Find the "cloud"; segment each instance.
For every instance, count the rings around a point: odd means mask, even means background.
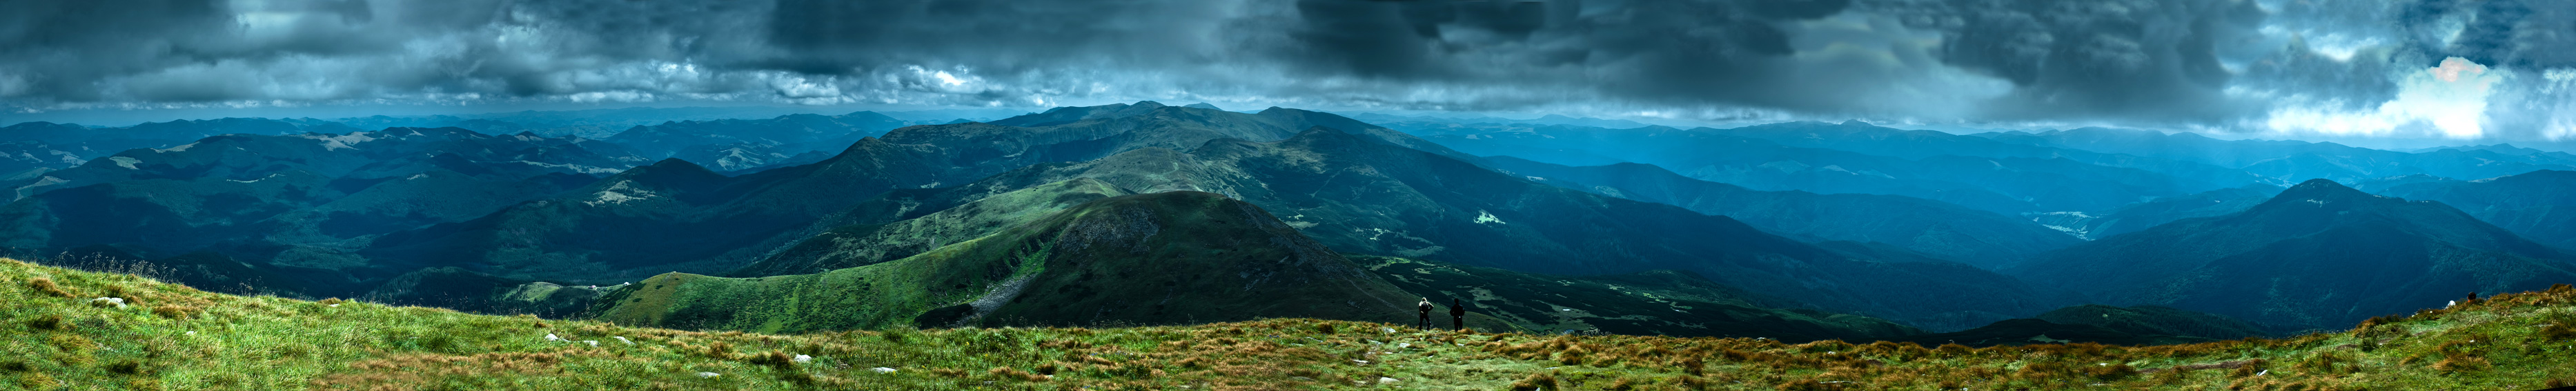
[[[2395,99],[2382,103],[2372,110],[2347,111],[2301,106],[2286,106],[2274,110],[2264,124],[2272,130],[2284,133],[2310,132],[2342,136],[2380,136],[2385,135],[2434,136],[2457,139],[2475,139],[2484,136],[2490,96],[2505,77],[2485,66],[2460,57],[2450,57],[2437,66],[2394,75],[2398,88]]]
[[[1695,118],[1873,117],[1941,122],[2048,121],[2363,134],[2405,133],[2409,122],[2437,123],[2442,135],[2535,136],[2561,128],[2566,88],[2545,89],[2547,74],[2576,65],[2576,7],[2554,1],[2342,0],[1408,0],[875,0],[99,0],[0,2],[0,105],[19,110],[206,105],[717,101],[1025,107],[1148,99],[1351,109],[1532,111]],[[2454,56],[2482,67],[2484,115],[2472,122],[2450,114],[2463,93],[2406,77]]]

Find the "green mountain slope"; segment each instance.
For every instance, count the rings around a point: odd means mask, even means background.
[[[1399,321],[1416,300],[1249,204],[1201,192],[1166,192],[1097,199],[984,237],[899,260],[818,274],[732,279],[674,273],[661,275],[610,293],[593,307],[598,319],[627,324],[782,332],[883,328],[893,326],[1183,324],[1289,317]]]
[[[1018,188],[1077,178],[1093,178],[1135,191],[1194,190],[1226,194],[1276,212],[1288,223],[1340,252],[1418,258],[1547,274],[1611,274],[1663,269],[1688,271],[1728,284],[1786,300],[1762,304],[1785,307],[1813,304],[1829,310],[1867,314],[1934,329],[1961,329],[2054,308],[2062,304],[2013,280],[1963,264],[1908,256],[1885,256],[1819,247],[1767,233],[1726,217],[1710,216],[1667,205],[1618,199],[1539,183],[1440,155],[1394,146],[1339,132],[1310,131],[1276,143],[1219,140],[1186,153],[1163,149],[1144,149],[1080,163],[1043,165],[997,175],[974,186]]]
[[[363,252],[371,257],[419,267],[457,266],[510,278],[588,284],[614,284],[671,271],[714,274],[736,270],[848,225],[891,223],[893,219],[830,219],[852,213],[888,191],[959,186],[990,175],[1035,164],[1079,161],[1141,148],[1194,147],[1216,139],[1276,140],[1317,123],[1358,124],[1335,116],[1289,109],[1271,109],[1257,115],[1144,103],[1060,109],[1050,113],[1090,113],[1062,121],[1011,120],[903,127],[878,137],[860,139],[833,157],[814,164],[771,169],[735,177],[711,178],[677,202],[655,201],[621,202],[635,195],[610,190],[628,179],[608,178],[587,189],[512,207],[475,220],[388,234]],[[805,264],[782,271],[813,272]],[[1346,130],[1370,135],[1370,129]],[[1386,131],[1387,137],[1411,137]]]
[[[262,390],[499,389],[541,390],[1072,389],[1331,389],[1376,387],[1495,390],[1818,390],[1850,385],[1903,390],[2008,389],[2528,390],[2576,384],[2576,289],[2505,295],[2463,306],[2380,318],[2346,331],[2267,339],[2147,347],[2059,344],[1986,347],[1828,341],[1798,344],[1758,339],[1532,335],[1403,330],[1391,325],[1292,318],[1178,327],[907,330],[805,334],[707,333],[621,326],[600,322],[474,315],[439,309],[213,294],[127,275],[91,273],[0,260],[0,384],[0,389],[169,390],[257,389]],[[123,299],[127,307],[92,305],[98,296]]]
[[[2534,288],[2576,279],[2576,256],[2530,241],[2439,203],[2373,196],[2324,180],[2312,179],[2245,211],[2218,217],[2189,219],[2070,247],[2003,270],[2032,282],[2082,292],[2107,305],[2151,304],[2237,317],[2275,329],[2294,330],[2334,327],[2382,314],[2434,307],[2472,292],[2495,292]]]
[[[905,259],[815,274],[732,279],[676,274],[659,276],[611,295],[598,306],[600,319],[675,327],[758,330],[806,330],[951,325],[963,316],[985,313],[974,324],[1184,323],[1227,320],[1277,311],[1234,309],[1243,303],[1322,302],[1327,308],[1352,305],[1354,292],[1386,297],[1389,286],[1414,293],[1395,293],[1396,308],[1373,308],[1377,313],[1301,311],[1299,316],[1402,321],[1414,297],[1428,296],[1445,308],[1452,299],[1465,300],[1474,311],[1469,322],[1477,329],[1550,330],[1689,336],[1754,335],[1791,340],[1884,338],[1920,333],[1912,328],[1864,316],[1763,308],[1746,299],[1750,295],[1696,276],[1667,271],[1615,276],[1558,277],[1389,257],[1354,258],[1375,276],[1294,292],[1255,288],[1237,278],[1276,272],[1282,279],[1337,270],[1265,272],[1262,262],[1275,257],[1330,258],[1331,270],[1350,266],[1320,247],[1300,247],[1265,255],[1261,241],[1232,238],[1275,234],[1240,228],[1286,228],[1268,215],[1239,217],[1219,212],[1214,221],[1181,221],[1210,215],[1206,212],[1154,213],[1158,235],[1180,237],[1145,245],[1159,250],[1206,248],[1224,251],[1167,251],[1125,256],[1187,265],[1220,264],[1212,269],[1147,266],[1108,271],[1050,269],[1070,255],[1045,252],[1063,245],[1028,242],[1049,237],[1065,239],[1049,221],[1105,214],[1096,203],[1116,203],[1128,198],[1218,197],[1207,193],[1180,191],[1101,199],[1120,191],[1087,177],[995,195],[973,203],[879,228],[941,234],[987,222],[1026,220],[1031,221]],[[1176,315],[1151,318],[1120,311],[1090,312],[1092,319],[1048,313],[1016,319],[1014,308],[1061,308],[1067,296],[1109,296],[1101,302],[1201,303],[1194,306],[1173,305]],[[843,249],[907,248],[924,239],[832,244]],[[972,276],[958,270],[1010,270],[1007,275]],[[1068,208],[1046,204],[1067,199],[1099,200]],[[1209,295],[1206,290],[1264,293],[1256,296]],[[1020,218],[1031,211],[1063,211],[1034,218]],[[1060,280],[1051,273],[1080,273],[1087,276]],[[1246,206],[1238,201],[1181,201]],[[1252,262],[1253,271],[1221,265]],[[1129,274],[1138,269],[1157,270],[1160,274]],[[1436,323],[1447,325],[1444,308]],[[1313,243],[1300,236],[1286,242]]]
[[[803,240],[764,259],[727,274],[732,276],[749,277],[814,273],[880,263],[923,253],[946,245],[971,240],[1096,199],[1130,194],[1125,190],[1098,180],[1082,178],[995,194],[972,193],[973,188],[934,192],[915,197],[913,192],[892,192],[826,221],[852,222]],[[981,197],[957,206],[958,197]]]
[[[1900,196],[1860,194],[1817,194],[1800,191],[1761,191],[1685,177],[1651,165],[1625,163],[1603,166],[1571,167],[1507,157],[1486,158],[1487,165],[1548,183],[1621,198],[1674,205],[1707,214],[1726,216],[1769,231],[1795,237],[1887,243],[1951,260],[1989,268],[2029,256],[2080,242],[2079,238],[2029,221],[1936,201]]]

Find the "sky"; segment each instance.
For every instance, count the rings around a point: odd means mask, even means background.
[[[418,113],[641,106],[746,105],[815,107],[819,113],[854,108],[1039,108],[1153,100],[1170,103],[1207,102],[1238,110],[1275,106],[1351,111],[1519,113],[1710,123],[1858,119],[1884,124],[1955,128],[2056,128],[2111,126],[2278,138],[2385,138],[2456,144],[2576,138],[2576,2],[2553,0],[919,0],[0,0],[0,123],[10,118],[271,116],[281,113]]]

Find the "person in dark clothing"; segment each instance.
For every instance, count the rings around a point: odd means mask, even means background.
[[[1453,319],[1453,330],[1463,330],[1463,318],[1467,311],[1460,300],[1453,298],[1453,304],[1449,312]]]
[[[1426,297],[1418,304],[1419,316],[1418,324],[1416,324],[1417,328],[1426,329],[1432,328],[1431,313],[1434,309],[1434,304]]]

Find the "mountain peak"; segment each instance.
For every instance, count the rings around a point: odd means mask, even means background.
[[[1203,109],[1216,110],[1224,110],[1219,107],[1205,102],[1200,102],[1182,106],[1182,107]]]
[[[2306,181],[2282,191],[2275,199],[2324,200],[2355,199],[2376,197],[2328,179],[2319,178]]]
[[[630,169],[621,175],[631,174],[638,175],[670,175],[680,173],[694,174],[698,173],[713,174],[715,173],[701,165],[679,158],[665,158],[651,164]]]

